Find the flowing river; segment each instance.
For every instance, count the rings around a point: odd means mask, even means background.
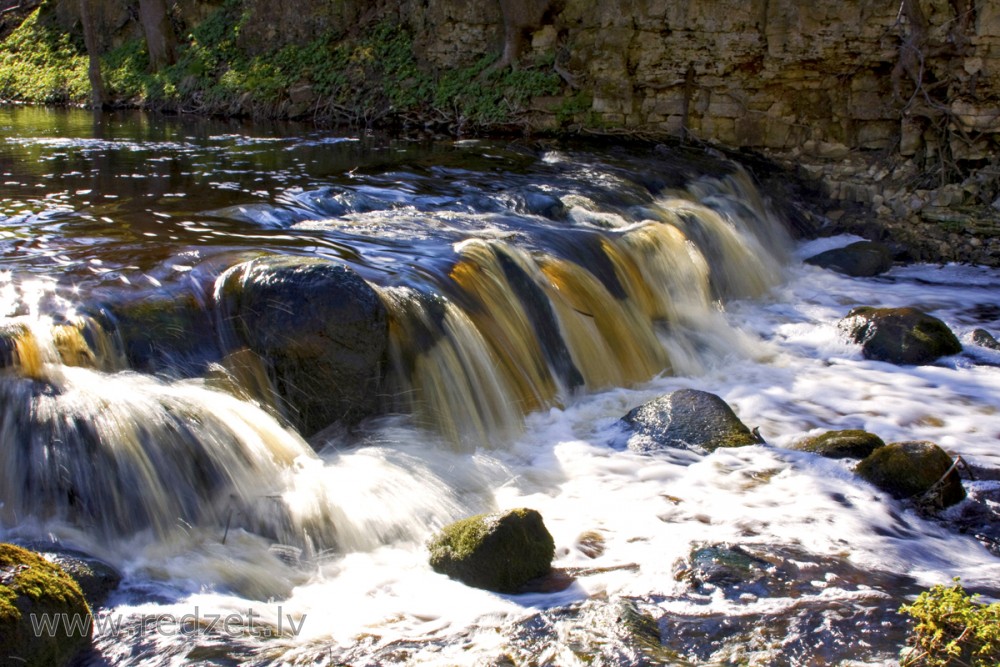
[[[1000,474],[1000,353],[971,343],[976,327],[1000,333],[1000,271],[966,266],[907,265],[875,279],[850,278],[801,263],[803,258],[856,238],[795,242],[750,174],[727,160],[690,151],[526,141],[412,141],[333,135],[304,127],[16,108],[0,108],[0,396],[0,539],[75,548],[115,565],[124,578],[98,619],[90,665],[277,664],[376,665],[895,664],[908,628],[897,608],[927,586],[960,578],[969,589],[1000,597],[999,537],[958,531],[953,521],[975,500],[996,516]],[[431,570],[425,543],[444,524],[478,512],[515,507],[537,508],[554,538],[562,585],[517,596],[472,589]],[[891,498],[854,475],[851,461],[827,459],[790,448],[809,435],[844,428],[871,430],[887,442],[930,439],[981,473],[965,483],[971,499],[934,517]],[[344,380],[317,390],[321,369],[297,354],[325,360],[324,343],[364,369],[364,328],[348,342],[311,340],[289,357],[280,346],[321,298],[268,283],[269,267],[329,267],[332,261],[388,328],[376,387]],[[720,395],[767,444],[718,451],[636,453],[625,448],[617,421],[635,406],[682,387]],[[866,360],[836,324],[857,305],[916,306],[946,321],[965,344],[965,352],[927,366],[907,367]],[[349,298],[336,317],[356,327],[362,307]],[[256,289],[265,305],[249,310]]]

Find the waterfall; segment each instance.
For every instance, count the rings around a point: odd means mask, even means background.
[[[742,171],[737,177],[701,182],[696,191],[716,208],[681,197],[663,196],[637,211],[641,218],[609,231],[551,231],[530,251],[503,239],[472,239],[455,243],[453,263],[435,277],[433,294],[406,287],[384,288],[379,292],[390,313],[390,386],[394,409],[414,414],[419,423],[442,434],[464,451],[503,442],[517,432],[526,413],[567,403],[575,391],[639,385],[662,373],[698,374],[714,361],[731,354],[758,354],[757,343],[727,322],[721,311],[724,298],[761,296],[778,281],[788,239]]]
[[[530,233],[458,240],[442,254],[450,259],[442,267],[406,284],[369,284],[388,311],[387,364],[383,381],[383,412],[407,415],[418,427],[434,432],[456,452],[471,455],[479,449],[502,448],[520,433],[527,413],[570,404],[578,394],[640,384],[664,373],[695,374],[728,354],[756,355],[755,341],[726,322],[721,305],[726,298],[762,295],[779,277],[785,236],[745,177],[737,175],[700,181],[687,192],[666,192],[642,204],[610,212],[578,198],[571,215],[599,217],[603,224],[562,229],[542,226]],[[129,369],[115,322],[78,315],[68,302],[46,308],[39,304],[58,299],[52,285],[33,295],[6,276],[3,285],[7,315],[0,338],[4,367],[0,381],[0,476],[0,520],[14,526],[29,518],[75,526],[105,536],[149,533],[160,538],[191,526],[210,527],[221,535],[232,525],[307,549],[372,548],[384,536],[412,535],[417,516],[384,523],[345,510],[344,477],[321,472],[325,462],[282,418],[275,399],[279,392],[262,358],[237,344],[220,303],[209,303],[219,357],[205,362],[202,376],[184,378],[150,375]],[[384,463],[381,489],[406,489],[417,463]],[[429,502],[446,514],[459,512],[454,496],[444,491]],[[224,270],[215,289],[218,302],[230,273]]]

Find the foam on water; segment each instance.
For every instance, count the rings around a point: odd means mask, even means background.
[[[977,326],[1000,334],[1000,271],[956,266],[897,268],[877,280],[845,277],[794,261],[857,238],[823,239],[789,250],[744,172],[734,168],[681,185],[642,185],[636,169],[581,153],[554,150],[526,157],[523,150],[463,142],[470,164],[427,167],[403,161],[373,176],[339,164],[317,169],[338,179],[310,176],[311,151],[354,150],[355,140],[252,138],[215,132],[208,139],[167,142],[26,139],[14,148],[38,150],[46,161],[60,151],[133,153],[136,145],[186,155],[182,175],[228,174],[203,184],[174,183],[153,209],[120,210],[118,200],[93,199],[74,181],[52,202],[27,201],[40,215],[8,220],[11,259],[47,272],[76,241],[72,227],[83,223],[78,259],[90,270],[138,283],[142,274],[172,286],[207,271],[209,241],[236,252],[249,247],[342,258],[374,283],[397,318],[426,319],[418,298],[444,299],[430,369],[413,382],[431,412],[447,410],[472,421],[487,445],[477,448],[433,419],[393,417],[364,425],[359,434],[328,436],[317,453],[258,406],[202,382],[61,365],[51,330],[72,322],[77,293],[60,292],[52,278],[35,283],[0,273],[0,314],[36,334],[31,347],[16,330],[8,340],[39,352],[26,369],[96,415],[114,415],[131,428],[153,414],[168,432],[202,421],[219,436],[191,450],[233,473],[217,490],[244,498],[237,513],[216,502],[190,508],[187,524],[168,515],[161,529],[108,540],[57,519],[17,523],[3,537],[51,535],[107,559],[126,575],[107,612],[128,619],[124,631],[98,636],[98,652],[112,664],[176,664],[212,658],[247,664],[489,664],[512,654],[544,664],[632,664],[643,657],[620,636],[619,600],[657,618],[772,619],[818,609],[819,626],[797,625],[783,644],[822,642],[857,609],[894,610],[901,596],[959,575],[967,586],[1000,595],[1000,560],[974,539],[906,507],[858,478],[847,463],[790,450],[798,440],[829,429],[864,428],[889,441],[930,439],[980,468],[1000,469],[1000,354],[970,345]],[[470,588],[431,571],[425,543],[443,524],[476,512],[525,506],[538,509],[556,540],[556,567],[576,577],[560,592],[499,595]],[[721,395],[769,444],[699,455],[688,452],[634,453],[620,449],[616,420],[643,402],[679,388],[697,388]],[[857,305],[918,306],[945,320],[967,345],[967,353],[921,368],[865,360],[836,324]],[[520,378],[496,362],[530,337],[502,261],[509,262],[547,291],[586,392],[562,375]],[[695,548],[722,544],[780,555],[803,570],[793,593],[728,595],[722,590],[699,590],[680,574]],[[135,632],[143,617],[192,614],[257,614],[273,627],[282,619],[301,623],[300,632],[266,640],[244,629],[195,635]],[[790,653],[707,657],[705,661],[764,664],[793,659]],[[856,629],[866,637],[892,631],[891,620],[865,619]],[[140,437],[128,451],[160,459],[157,438]],[[476,320],[461,309],[472,301],[504,310],[502,321],[481,308]],[[169,487],[135,501],[173,508]],[[892,638],[871,649],[863,659],[892,660]],[[259,155],[261,163],[205,162],[206,151],[214,157]],[[597,533],[604,552],[587,554],[583,536]],[[532,411],[525,417],[507,400],[517,392]],[[172,469],[165,459],[147,470],[152,477]],[[588,322],[618,312],[601,332]],[[14,197],[9,210],[24,214],[25,199]],[[622,342],[636,334],[645,326],[641,347]],[[517,358],[544,359],[528,345]],[[187,208],[208,192],[203,211]],[[606,335],[603,349],[585,331]],[[116,405],[100,411],[102,394]]]
[[[662,377],[634,389],[615,389],[576,398],[571,404],[529,415],[524,433],[509,450],[461,457],[421,443],[424,434],[391,424],[370,448],[330,453],[303,471],[288,493],[300,495],[297,507],[324,493],[351,513],[357,534],[346,551],[331,555],[281,602],[282,611],[304,620],[301,634],[267,644],[257,661],[348,660],[353,664],[473,664],[514,649],[518,629],[544,608],[591,609],[586,601],[625,597],[645,600],[650,609],[682,616],[778,614],[804,604],[868,604],[886,594],[829,573],[812,581],[813,592],[797,599],[684,595],[687,584],[677,579],[677,566],[697,545],[730,544],[790,547],[821,557],[843,559],[867,573],[895,573],[926,586],[960,576],[968,587],[1000,590],[1000,561],[974,540],[916,514],[852,474],[851,465],[785,448],[806,435],[833,428],[866,428],[887,440],[929,439],[983,466],[1000,467],[1000,369],[959,356],[927,367],[899,367],[867,360],[838,334],[835,322],[855,304],[941,304],[936,312],[960,332],[975,325],[996,329],[998,321],[960,321],[969,304],[988,301],[1000,276],[996,271],[963,267],[909,267],[876,281],[846,278],[800,265],[770,299],[732,303],[726,316],[745,331],[767,339],[775,355],[765,360],[730,357],[696,377]],[[556,567],[583,572],[562,593],[499,595],[466,587],[430,570],[423,544],[444,522],[488,507],[539,509],[556,541]],[[631,407],[680,387],[694,387],[723,395],[746,424],[760,426],[769,445],[716,451],[706,457],[664,454],[641,455],[613,448],[614,422]],[[559,664],[578,664],[578,619],[555,617],[546,635],[546,656]],[[150,610],[182,613],[194,606],[223,612],[253,604],[241,597],[205,591]],[[604,537],[605,553],[592,560],[579,547],[579,537],[591,530]],[[177,645],[159,637],[156,650],[181,655]],[[401,525],[381,525],[386,507]],[[125,603],[118,612],[137,611]]]

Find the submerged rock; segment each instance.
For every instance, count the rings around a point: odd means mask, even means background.
[[[269,365],[278,392],[284,402],[290,420],[306,437],[337,421],[351,425],[377,412],[388,341],[388,316],[384,305],[373,288],[355,272],[342,264],[318,259],[270,256],[249,261],[237,266],[227,274],[221,293],[237,336]]]
[[[966,494],[957,470],[952,469],[953,460],[942,448],[933,443],[924,440],[892,443],[878,449],[861,461],[856,470],[864,479],[898,499],[902,499],[932,493],[940,506],[947,507],[963,500]]]
[[[92,628],[90,610],[78,584],[57,565],[49,562],[36,553],[14,545],[2,544],[0,548],[0,656],[14,664],[50,667],[68,664],[71,659],[89,644]],[[61,622],[47,633],[40,624],[37,632],[35,625],[47,620]]]
[[[915,308],[887,308],[859,307],[850,311],[840,324],[854,342],[861,344],[865,358],[888,362],[900,365],[915,365],[928,364],[941,357],[960,353],[963,349],[957,338],[944,322]]]
[[[554,542],[539,513],[530,509],[516,509],[503,512],[476,515],[447,525],[429,544],[431,566],[436,571],[474,587],[504,593],[517,593],[529,580],[548,574],[554,554]]]
[[[877,449],[885,445],[884,441],[876,435],[863,430],[855,429],[829,431],[807,439],[794,445],[792,449],[818,454],[825,457],[834,459],[849,458],[863,459]]]
[[[675,571],[675,578],[688,581],[696,587],[713,586],[724,590],[729,597],[734,597],[747,592],[757,595],[766,595],[768,590],[760,584],[767,579],[773,569],[770,563],[751,554],[737,545],[731,546],[722,544],[705,546],[696,548],[691,552],[688,563]]]
[[[853,277],[871,277],[888,271],[893,266],[893,253],[885,244],[868,241],[860,241],[844,247],[828,250],[806,259],[805,263],[814,265]]]
[[[994,350],[1000,350],[1000,342],[997,341],[995,337],[986,330],[981,328],[978,328],[972,332],[972,342],[979,346]]]
[[[744,425],[726,402],[718,396],[707,392],[690,389],[682,389],[660,397],[630,411],[620,422],[632,434],[628,442],[629,449],[639,452],[655,451],[665,448],[680,448],[700,452],[710,452],[721,447],[736,447],[761,444],[760,438]]]
[[[136,370],[149,373],[165,372],[182,375],[199,375],[207,362],[217,360],[219,352],[211,314],[192,294],[167,295],[156,294],[107,305],[102,315],[110,319],[110,327],[120,338],[130,366]]]

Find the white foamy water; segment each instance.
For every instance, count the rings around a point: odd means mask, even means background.
[[[647,613],[698,617],[793,613],[797,605],[864,606],[889,597],[882,587],[848,580],[842,572],[820,570],[794,599],[788,596],[727,598],[720,593],[696,594],[676,575],[678,566],[698,545],[727,544],[838,559],[875,580],[886,574],[912,577],[920,587],[961,577],[966,586],[1000,591],[1000,560],[975,540],[919,515],[856,477],[848,463],[786,449],[800,438],[829,429],[864,428],[888,441],[928,439],[982,467],[1000,468],[1000,371],[993,353],[968,346],[967,334],[978,325],[997,332],[998,271],[956,266],[898,268],[881,279],[853,279],[798,264],[767,299],[730,303],[726,316],[737,329],[762,341],[761,358],[723,357],[699,376],[662,377],[634,389],[616,389],[578,398],[568,406],[529,415],[524,433],[509,450],[457,455],[420,432],[392,422],[375,432],[365,448],[328,451],[300,470],[284,498],[306,516],[315,502],[342,510],[342,547],[298,569],[278,566],[270,571],[287,586],[288,594],[263,601],[242,596],[237,576],[184,578],[180,572],[223,559],[230,568],[252,568],[246,556],[262,548],[246,535],[208,557],[203,546],[177,552],[168,576],[145,563],[162,562],[155,552],[132,560],[128,583],[113,614],[241,614],[252,608],[268,622],[301,623],[299,635],[267,640],[242,635],[222,641],[230,653],[257,664],[483,664],[527,651],[542,664],[583,664],[584,648],[605,656],[601,664],[628,664],[627,654],[600,648],[602,601],[638,599]],[[467,587],[430,570],[424,544],[441,524],[486,509],[522,507],[539,509],[556,541],[555,567],[579,572],[575,582],[562,592],[500,595]],[[726,398],[746,424],[759,427],[769,445],[719,451],[702,457],[685,453],[641,455],[614,448],[615,421],[634,406],[683,386],[710,391]],[[919,305],[947,321],[966,342],[969,353],[922,367],[899,367],[866,359],[838,333],[836,323],[851,307],[863,305]],[[125,663],[181,664],[193,644],[218,644],[220,640],[148,636],[100,643],[108,658]],[[579,537],[592,530],[604,537],[604,553],[591,560],[579,547]],[[136,592],[155,579],[170,602],[135,604]],[[769,664],[774,655],[749,653],[751,664]],[[545,637],[544,644],[530,644],[531,632]],[[874,663],[892,662],[883,649]],[[532,623],[544,609],[545,628]]]

